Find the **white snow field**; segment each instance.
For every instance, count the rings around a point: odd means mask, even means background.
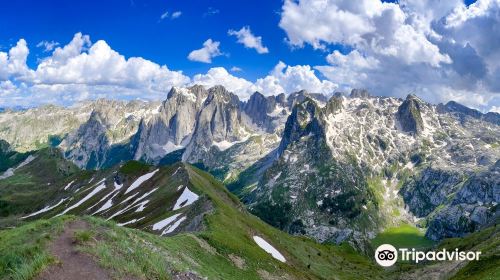
[[[141,184],[150,179],[160,170],[158,169],[155,170],[155,171],[145,174],[140,177],[133,183],[131,185],[126,191],[125,194],[126,194],[140,186]]]
[[[188,187],[186,187],[180,197],[177,199],[176,204],[175,204],[173,209],[174,211],[183,207],[190,205],[200,198],[199,197],[197,194],[196,194],[190,191]]]
[[[266,241],[262,238],[258,236],[253,236],[254,241],[256,242],[259,247],[260,247],[265,251],[270,254],[276,259],[282,262],[286,262],[286,260],[282,254],[276,249]]]
[[[36,212],[30,214],[26,216],[23,216],[22,219],[24,219],[30,217],[46,212],[55,208],[64,202],[68,198],[63,198],[56,204],[52,206],[47,206],[40,210]]]

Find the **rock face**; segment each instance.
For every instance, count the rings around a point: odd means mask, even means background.
[[[67,145],[67,150],[65,153],[65,157],[71,159],[78,166],[90,169],[97,167],[104,163],[107,151],[110,145],[109,141],[106,135],[106,128],[98,112],[94,111],[91,115],[89,120],[76,131],[76,132],[66,139],[63,145]]]
[[[24,152],[38,149],[42,146],[58,144],[65,134],[75,131],[79,126],[89,119],[90,114],[93,109],[93,103],[84,103],[79,106],[71,108],[66,108],[50,105],[40,107],[28,110],[14,111],[6,111],[0,114],[0,138],[10,143],[15,151]],[[54,139],[58,143],[52,143]]]
[[[367,98],[371,96],[369,92],[365,89],[352,89],[351,92],[350,97],[353,98]]]
[[[121,160],[130,159],[131,155],[127,145],[129,140],[137,131],[142,118],[151,116],[158,113],[158,103],[149,103],[138,101],[127,102],[104,100],[97,100],[93,106],[94,108],[88,120],[84,123],[75,131],[68,134],[62,141],[59,146],[64,152],[66,158],[71,160],[81,168],[91,169],[100,168],[112,165]]]
[[[286,98],[284,94],[276,96],[272,96],[266,97],[259,92],[255,92],[246,103],[243,104],[243,110],[253,123],[259,127],[262,127],[265,131],[270,132],[274,132],[282,122],[279,121],[288,115],[288,112],[286,106]]]
[[[303,137],[308,135],[316,141],[325,140],[325,133],[323,125],[321,123],[322,119],[321,114],[322,114],[321,110],[315,102],[311,99],[306,97],[306,99],[294,107],[290,116],[288,117],[278,151],[278,156],[282,155],[286,149],[291,143],[299,141]]]
[[[447,202],[442,210],[438,211],[433,218],[432,218],[426,235],[433,240],[438,240],[444,237],[461,237],[467,234],[475,231],[487,225],[498,224],[500,217],[500,211],[497,206],[500,202],[500,159],[496,164],[487,171],[476,174],[469,178],[457,192],[451,202]]]
[[[134,151],[134,159],[138,160],[141,159],[148,161],[158,161],[167,154],[176,150],[184,148],[190,140],[192,134],[194,129],[198,113],[209,93],[202,86],[195,86],[186,89],[173,87],[169,93],[167,98],[160,107],[158,114],[152,117],[150,122],[143,121],[135,140],[137,144]]]
[[[325,112],[336,106],[332,105],[320,108],[314,100],[307,98],[302,102],[297,104],[293,109],[286,123],[281,142],[276,154],[277,158],[263,175],[252,195],[247,197],[252,211],[270,224],[294,234],[306,234],[313,237],[322,242],[327,241],[334,241],[339,243],[348,240],[354,242],[363,242],[361,236],[367,234],[363,231],[367,225],[361,226],[360,221],[369,218],[362,210],[368,204],[373,204],[374,198],[362,173],[361,169],[344,161],[337,161],[333,157],[326,140],[326,131]],[[353,244],[361,249],[363,244]],[[373,223],[370,227],[377,228]]]
[[[401,127],[403,131],[416,134],[421,134],[424,129],[421,115],[420,110],[421,105],[419,100],[416,96],[412,95],[408,95],[405,101],[401,105],[398,109],[397,118]]]
[[[203,161],[205,153],[214,145],[220,150],[223,150],[236,141],[240,141],[247,136],[248,132],[244,130],[242,124],[239,100],[237,96],[231,93],[221,86],[217,86],[209,89],[208,96],[196,120],[195,127],[191,140],[187,146],[186,151],[183,155],[183,160],[191,162],[196,162]]]
[[[439,169],[428,167],[406,182],[400,191],[406,204],[412,213],[413,213],[418,217],[424,217],[428,215],[439,206],[447,202],[448,196],[456,191],[457,186],[465,180],[464,175],[460,172],[455,171],[452,169]]]

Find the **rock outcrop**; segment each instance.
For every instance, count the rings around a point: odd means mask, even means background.
[[[416,96],[412,95],[408,95],[405,101],[401,105],[398,109],[397,114],[397,118],[402,130],[406,132],[412,133],[417,135],[422,133],[424,129],[423,121],[421,114],[421,107],[420,100]]]

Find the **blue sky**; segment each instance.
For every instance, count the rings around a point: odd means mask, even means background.
[[[127,57],[140,56],[160,64],[167,64],[170,69],[181,70],[190,75],[206,71],[213,66],[222,66],[228,69],[234,66],[244,69],[240,76],[253,80],[266,74],[281,60],[289,64],[321,64],[325,62],[325,55],[323,51],[316,52],[310,47],[291,49],[284,41],[286,34],[278,25],[280,18],[281,1],[251,1],[247,0],[229,1],[200,0],[192,1],[139,0],[81,1],[53,0],[49,1],[21,0],[4,3],[0,15],[0,44],[5,50],[13,46],[20,37],[24,38],[30,46],[29,66],[36,66],[37,59],[49,55],[40,48],[32,48],[40,41],[55,41],[64,44],[68,43],[76,32],[90,35],[92,41],[103,39],[115,50]],[[263,37],[263,44],[271,50],[268,54],[262,55],[237,43],[235,37],[227,34],[229,29],[239,30],[244,26],[249,26],[254,34]],[[221,51],[227,55],[215,57],[212,64],[189,61],[187,57],[190,51],[201,47],[203,42],[209,38],[221,42]],[[166,12],[172,13],[179,10],[183,14],[175,19],[166,18],[160,21],[161,15]]]
[[[432,103],[454,100],[483,111],[500,111],[500,0],[449,0],[445,1],[419,0],[382,1],[378,0],[322,0],[232,1],[200,0],[185,1],[144,0],[73,1],[54,0],[20,0],[3,2],[0,11],[0,106],[35,106],[46,103],[69,105],[88,99],[105,98],[128,99],[163,99],[171,86],[188,86],[196,83],[208,86],[222,84],[245,100],[255,90],[267,95],[293,92],[301,89],[328,94],[338,91],[348,92],[352,88],[365,88],[377,95],[403,97],[412,92]]]

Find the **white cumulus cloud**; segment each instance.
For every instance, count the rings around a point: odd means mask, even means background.
[[[12,104],[33,105],[41,103],[70,104],[85,99],[93,99],[102,97],[128,99],[140,98],[145,99],[159,99],[173,86],[182,86],[190,83],[190,78],[186,76],[180,71],[171,71],[164,65],[160,65],[140,57],[133,57],[127,58],[115,51],[104,41],[100,40],[92,44],[88,35],[77,33],[67,45],[55,49],[50,56],[42,59],[35,69],[31,69],[25,64],[29,53],[26,41],[22,39],[8,53],[0,52],[0,91],[3,97],[0,105]]]
[[[357,48],[367,53],[374,53],[398,58],[408,64],[424,62],[436,67],[443,63],[451,63],[450,59],[447,55],[440,52],[439,48],[428,39],[422,31],[407,23],[408,17],[398,4],[382,2],[378,0],[363,0],[359,1],[341,0],[324,1],[318,0],[303,0],[297,1],[285,0],[282,10],[280,25],[287,34],[290,44],[301,47],[306,43],[310,44],[315,48],[324,48],[329,44],[343,44]]]
[[[403,97],[412,92],[433,103],[454,100],[483,111],[500,105],[500,27],[500,0],[479,0],[467,6],[462,0],[436,1],[428,0],[402,0],[396,3],[383,2],[379,0],[362,0],[358,1],[340,0],[284,0],[279,26],[286,32],[288,43],[295,47],[302,47],[308,44],[316,49],[327,50],[338,45],[345,46],[344,51],[332,51],[325,58],[327,65],[317,65],[313,68],[319,71],[332,82],[345,90],[355,87],[367,88],[377,95],[386,95]]]
[[[201,62],[206,63],[210,63],[212,62],[212,58],[222,55],[221,51],[219,50],[220,42],[216,41],[211,40],[213,39],[208,39],[203,43],[203,47],[201,49],[193,50],[193,51],[189,53],[188,58],[189,60]]]
[[[321,93],[328,95],[332,94],[338,86],[329,80],[320,80],[316,75],[313,69],[308,65],[303,65],[289,66],[280,61],[269,74],[268,76],[258,79],[255,84],[255,89],[266,95],[274,95],[282,93],[286,93],[287,94],[305,89],[310,92]]]
[[[217,85],[221,85],[230,91],[238,95],[242,99],[246,99],[253,93],[254,89],[253,83],[245,79],[234,76],[229,73],[225,68],[221,67],[210,68],[206,74],[198,74],[193,77],[192,83],[202,85],[207,87],[211,87]]]
[[[244,26],[238,31],[232,30],[232,29],[228,31],[228,35],[235,36],[237,37],[237,41],[242,44],[247,48],[252,48],[256,50],[259,54],[264,54],[269,52],[268,48],[264,46],[263,45],[261,36],[257,36],[253,35],[249,27],[248,26]]]

